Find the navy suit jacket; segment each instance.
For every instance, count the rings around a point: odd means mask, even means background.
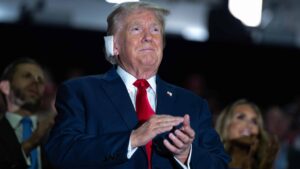
[[[114,69],[112,69],[104,75],[89,76],[71,80],[64,83],[59,87],[56,100],[56,107],[58,111],[57,121],[52,131],[46,147],[48,158],[54,167],[68,169],[147,169],[147,157],[144,147],[140,147],[129,160],[127,157],[130,133],[137,127],[138,121],[134,107],[131,101],[125,85]],[[167,83],[157,77],[157,105],[156,114],[167,114],[178,116],[190,115],[191,125],[197,134],[192,146],[192,155],[190,164],[192,169],[220,169],[227,168],[229,157],[225,152],[222,144],[217,133],[212,127],[211,115],[206,101],[186,90]],[[181,168],[172,156],[166,156],[160,155],[154,148],[152,156],[152,169],[166,169]]]

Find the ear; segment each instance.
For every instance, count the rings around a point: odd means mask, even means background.
[[[1,81],[0,82],[0,91],[3,92],[7,97],[9,94],[10,88],[10,84],[8,80],[3,80]]]

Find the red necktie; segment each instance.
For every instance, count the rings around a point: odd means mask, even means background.
[[[148,82],[144,79],[138,79],[132,84],[138,88],[138,89],[136,97],[136,110],[138,119],[141,124],[148,120],[154,113],[154,112],[150,105],[147,97],[147,93],[146,89],[150,86]],[[152,141],[149,141],[146,145],[146,150],[148,161],[148,169],[151,169],[151,159],[152,145]]]

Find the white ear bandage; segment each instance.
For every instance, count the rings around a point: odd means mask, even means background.
[[[114,55],[113,46],[113,37],[112,35],[110,36],[105,36],[104,39],[105,43],[105,47],[106,57],[108,57],[108,58],[113,56]]]

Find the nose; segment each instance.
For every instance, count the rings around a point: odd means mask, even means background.
[[[32,75],[31,79],[33,80],[31,81],[37,84],[43,84],[44,82],[41,76],[39,75]]]
[[[249,130],[250,128],[251,133],[252,132],[254,128],[256,125],[257,124],[252,123],[254,122],[250,120],[246,120],[246,126]]]
[[[152,40],[152,35],[150,31],[145,31],[144,34],[143,41],[146,42],[151,42]]]
[[[33,74],[32,79],[34,82],[39,82],[39,76],[35,75],[34,76]]]

